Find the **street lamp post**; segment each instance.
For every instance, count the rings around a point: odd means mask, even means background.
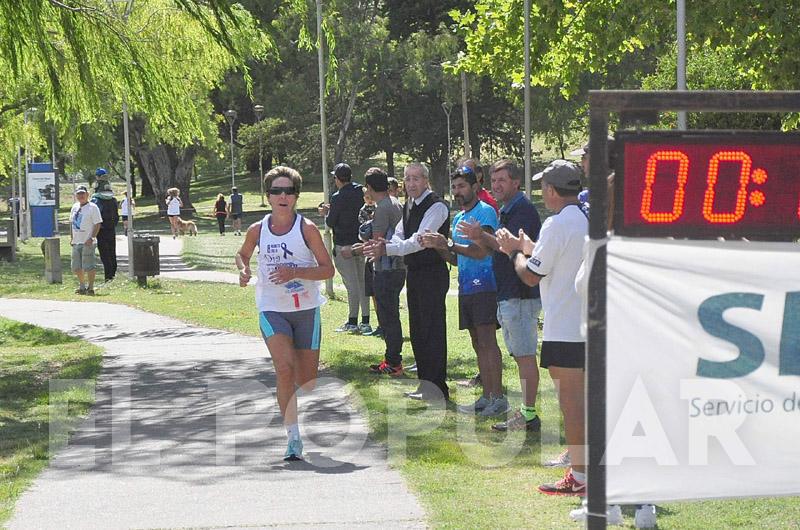
[[[230,133],[231,166],[231,188],[235,187],[235,170],[234,147],[234,136],[233,125],[237,118],[237,112],[234,110],[228,109],[230,110],[225,111],[224,115],[229,125]]]
[[[259,177],[261,193],[261,207],[265,207],[264,173],[263,172],[263,148],[262,133],[260,123],[264,109],[263,105],[258,104],[253,107],[256,115],[259,127],[258,131],[259,151]]]
[[[26,189],[25,198],[25,208],[23,212],[22,208],[23,186],[20,178],[19,187],[20,213],[21,217],[21,225],[20,229],[21,235],[21,239],[25,241],[30,238],[30,228],[31,220],[30,216],[29,199]],[[25,129],[25,155],[24,164],[25,186],[28,186],[29,171],[30,151],[29,146],[27,129],[27,125],[29,117],[36,113],[38,109],[35,107],[30,107],[23,112],[23,117]]]

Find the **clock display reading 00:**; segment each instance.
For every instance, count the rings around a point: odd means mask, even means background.
[[[800,237],[800,135],[768,132],[713,132],[619,132],[616,140],[617,160],[615,183],[616,206],[614,227],[616,233],[628,236],[709,238],[724,237],[732,238],[793,239]]]

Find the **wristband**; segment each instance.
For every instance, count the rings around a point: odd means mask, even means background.
[[[513,251],[512,252],[509,256],[509,259],[513,262],[511,263],[515,262],[515,260],[518,254],[524,254],[522,251],[522,250],[517,249]]]

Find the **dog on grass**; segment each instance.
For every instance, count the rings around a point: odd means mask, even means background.
[[[191,236],[197,236],[198,230],[195,222],[191,221],[184,220],[178,216],[178,229],[181,235],[186,235],[187,233]]]

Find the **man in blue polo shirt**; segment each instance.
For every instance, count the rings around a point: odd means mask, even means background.
[[[492,265],[498,288],[497,293],[498,304],[497,317],[502,327],[503,336],[508,350],[517,363],[523,392],[523,404],[507,421],[495,424],[492,428],[499,431],[526,429],[532,431],[539,431],[541,423],[535,407],[539,381],[539,374],[536,357],[537,347],[538,316],[542,308],[538,286],[530,287],[521,281],[507,255],[501,252],[494,234],[487,233],[477,223],[464,221],[458,225],[457,230],[478,245],[492,252]],[[500,210],[500,226],[517,235],[521,229],[532,240],[538,239],[541,222],[537,209],[520,189],[522,175],[517,165],[512,160],[504,159],[495,163],[490,169],[492,192],[503,206]]]
[[[422,235],[422,245],[427,248],[434,248],[447,262],[458,265],[459,295],[459,329],[465,329],[469,331],[476,354],[483,384],[483,395],[474,403],[458,406],[459,412],[489,417],[504,414],[509,410],[508,401],[503,392],[501,354],[496,340],[497,320],[497,287],[492,267],[492,259],[487,250],[472,243],[455,229],[462,220],[476,223],[480,229],[494,232],[497,226],[497,215],[493,208],[479,199],[477,194],[479,186],[475,172],[467,167],[462,167],[451,176],[453,197],[462,210],[453,218],[452,241],[448,242],[442,234],[429,233]]]

